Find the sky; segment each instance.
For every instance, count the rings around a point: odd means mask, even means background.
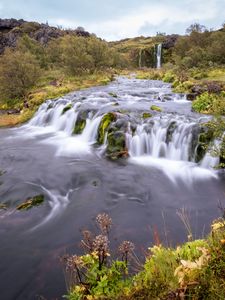
[[[95,33],[96,35],[109,41],[138,36],[154,36],[158,32],[163,32],[169,34],[173,33],[184,34],[187,27],[191,24],[196,22],[206,26],[209,29],[213,28],[216,29],[221,27],[221,24],[225,22],[225,0],[79,0],[14,0],[0,0],[0,18],[10,18],[23,19],[29,21],[36,21],[44,23],[48,22],[49,25],[75,29],[76,27],[81,26],[91,33]]]

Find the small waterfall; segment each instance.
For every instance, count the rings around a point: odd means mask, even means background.
[[[147,124],[138,125],[134,137],[129,133],[127,136],[127,146],[131,157],[133,156],[150,155],[156,158],[165,158],[173,160],[177,160],[190,161],[190,150],[192,139],[192,129],[195,123],[186,123],[182,121],[165,119],[156,119],[153,124],[151,130]]]
[[[80,104],[81,103],[76,103],[72,108],[63,113],[63,109],[69,105],[71,105],[71,103],[63,104],[60,103],[54,107],[50,108],[49,109],[49,104],[45,103],[40,107],[40,108],[37,113],[34,117],[29,123],[29,125],[42,127],[51,126],[54,130],[59,131],[64,131],[70,135],[72,134],[77,117],[78,113],[77,108]]]
[[[130,157],[136,158],[143,156],[150,156],[156,159],[165,159],[174,161],[195,162],[195,148],[198,144],[198,135],[194,134],[196,126],[196,122],[188,122],[182,119],[172,119],[164,117],[164,118],[155,119],[154,123],[138,125],[134,135],[130,132],[127,133],[127,146]],[[200,164],[201,167],[206,168],[215,167],[219,162],[217,157],[212,157],[209,150],[205,155]]]
[[[156,55],[157,61],[157,66],[156,64],[157,69],[160,69],[161,68],[161,64],[162,50],[162,44],[161,43],[157,45],[157,51]]]

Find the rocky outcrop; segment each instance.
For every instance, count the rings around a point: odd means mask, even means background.
[[[55,27],[50,26],[47,24],[40,24],[36,22],[28,22],[23,20],[9,19],[0,19],[0,54],[4,52],[5,48],[8,47],[12,48],[16,46],[18,38],[25,34],[26,34],[40,43],[46,45],[50,40],[58,38],[68,34],[87,37],[91,34],[80,27],[74,30],[65,30]]]
[[[3,31],[8,31],[16,27],[18,27],[22,25],[22,24],[26,22],[25,21],[21,19],[22,20],[17,20],[12,18],[10,19],[0,19],[0,29],[1,33]]]
[[[179,36],[180,35],[172,34],[174,35],[169,35],[165,37],[167,38],[163,41],[162,45],[163,49],[169,49],[175,46],[175,44]]]

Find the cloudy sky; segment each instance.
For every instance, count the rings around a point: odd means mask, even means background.
[[[60,25],[66,28],[76,28],[78,25],[84,27],[87,31],[95,33],[100,37],[104,38],[109,41],[112,40],[117,40],[128,37],[133,37],[142,35],[147,36],[155,35],[156,32],[177,33],[184,33],[186,28],[193,22],[197,22],[207,26],[209,28],[219,28],[222,23],[225,22],[225,0],[63,0],[59,1],[55,0],[0,0],[0,18],[22,18],[29,21],[34,20],[40,22],[46,23],[46,21],[51,25]]]

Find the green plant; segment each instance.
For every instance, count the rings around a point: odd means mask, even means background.
[[[25,97],[38,80],[40,76],[40,68],[36,59],[33,55],[28,52],[23,53],[19,51],[6,50],[3,56],[0,57],[0,90],[1,102],[5,102],[9,105],[15,105],[15,100],[22,99]]]
[[[96,216],[96,221],[100,231],[99,235],[95,236],[88,230],[83,230],[83,238],[81,242],[82,248],[88,253],[81,256],[73,255],[71,256],[67,255],[62,258],[69,294],[65,297],[70,300],[89,299],[115,299],[129,286],[131,281],[128,277],[128,259],[134,249],[134,244],[126,240],[120,245],[119,250],[122,260],[111,260],[108,236],[112,225],[112,220],[107,214],[103,213]]]

